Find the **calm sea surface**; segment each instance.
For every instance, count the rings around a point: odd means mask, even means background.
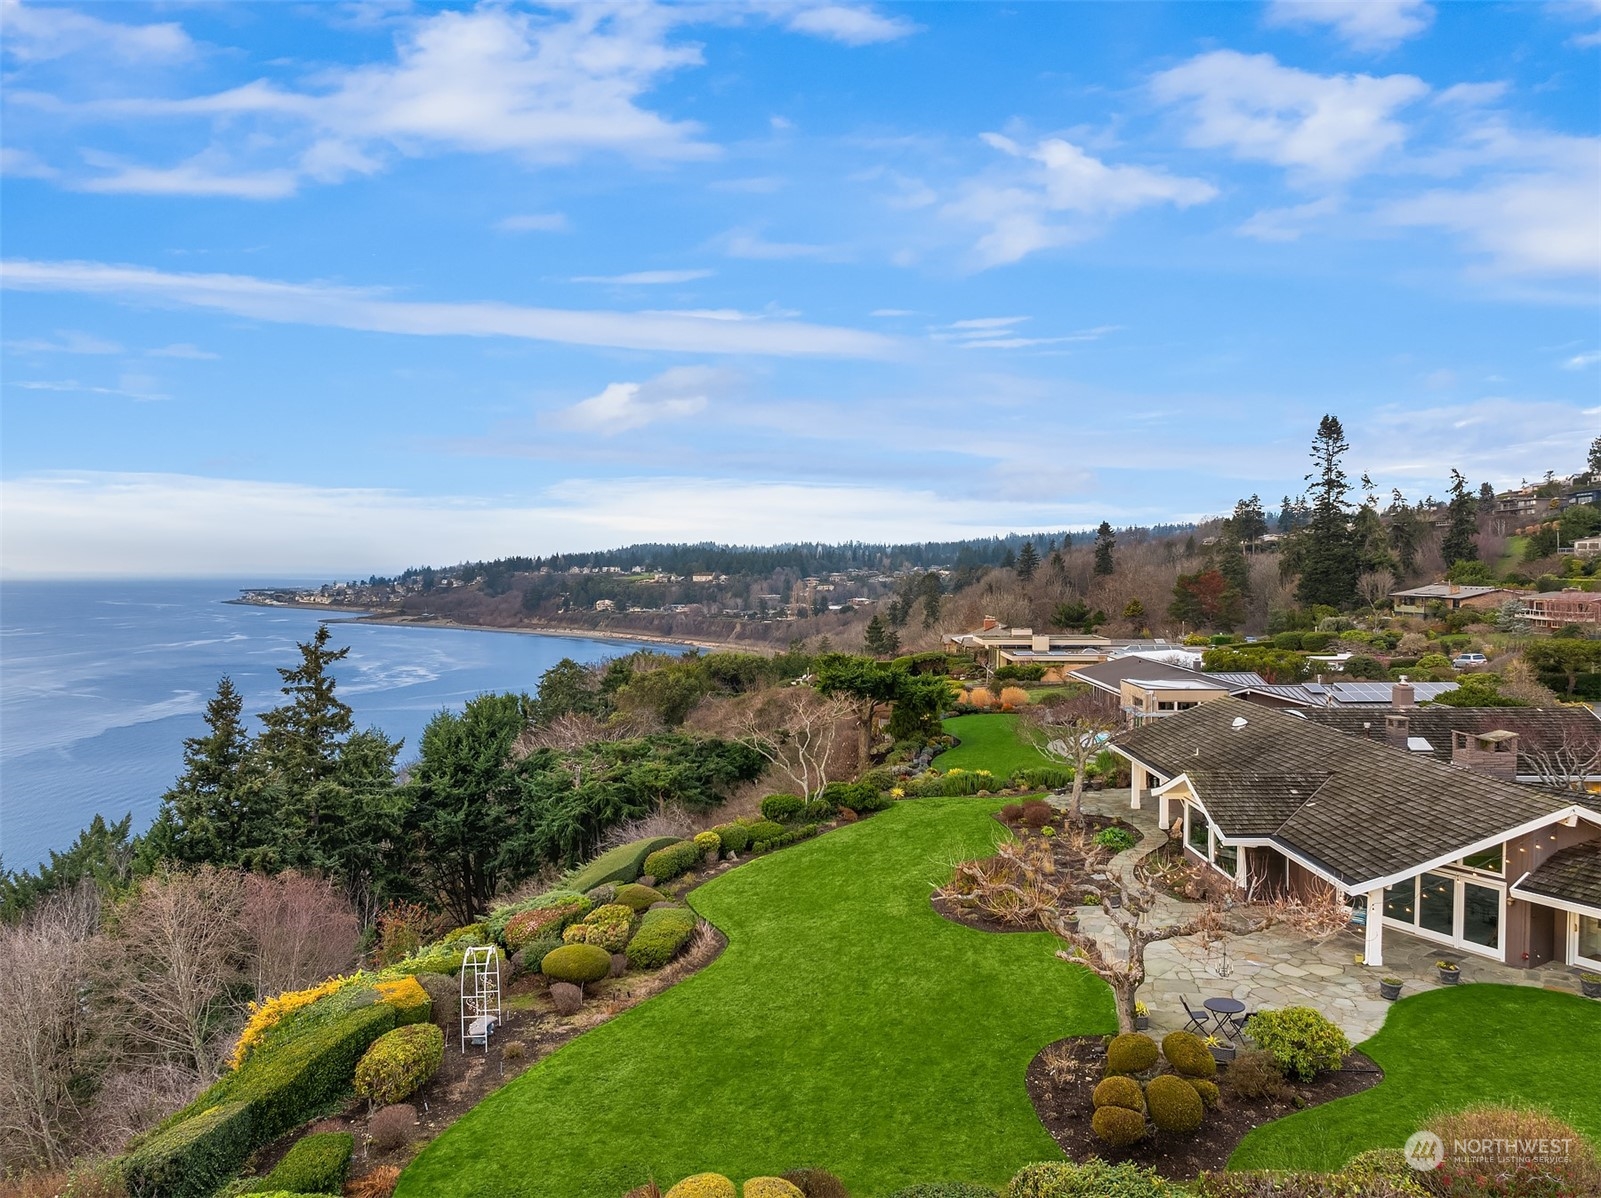
[[[7,583],[0,587],[0,859],[8,869],[31,868],[53,850],[63,850],[96,812],[118,819],[131,810],[137,831],[153,820],[159,798],[181,768],[182,740],[203,730],[203,708],[222,674],[230,674],[253,714],[279,702],[277,667],[296,664],[296,644],[315,634],[320,612],[228,605],[240,582]],[[482,691],[535,690],[541,673],[564,656],[591,663],[641,646],[591,639],[335,623],[332,644],[350,646],[350,656],[334,667],[340,697],[352,706],[359,727],[375,726],[406,741],[400,760],[412,757],[425,722],[443,707],[458,709]]]

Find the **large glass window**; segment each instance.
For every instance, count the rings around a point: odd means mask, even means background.
[[[1408,879],[1386,888],[1384,899],[1384,916],[1397,921],[1407,923],[1415,923],[1416,879]]]
[[[1455,882],[1447,876],[1429,873],[1422,876],[1420,889],[1418,927],[1448,937],[1454,937]]]
[[[1210,854],[1209,829],[1204,815],[1197,808],[1191,807],[1188,810],[1189,825],[1187,841],[1190,847],[1204,858],[1209,858]]]
[[[1236,876],[1238,864],[1238,850],[1237,846],[1218,843],[1215,850],[1214,863],[1226,874],[1231,877]]]
[[[1500,874],[1503,869],[1503,846],[1498,844],[1490,848],[1463,858],[1462,864],[1467,867],[1493,873]]]
[[[1465,882],[1463,886],[1463,925],[1462,936],[1464,940],[1491,948],[1499,947],[1499,922],[1501,911],[1501,893],[1497,889]]]
[[[1581,915],[1578,918],[1578,934],[1577,955],[1595,961],[1601,961],[1601,918]]]

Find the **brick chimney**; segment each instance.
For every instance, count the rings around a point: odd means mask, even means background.
[[[992,616],[984,616],[982,622],[981,631],[989,631],[999,627],[999,620]]]
[[[1384,727],[1386,740],[1391,746],[1404,751],[1408,749],[1408,738],[1410,734],[1410,722],[1408,716],[1400,714],[1386,714]]]
[[[1509,731],[1500,730],[1480,734],[1458,731],[1452,731],[1452,763],[1482,772],[1509,782],[1515,782],[1517,777],[1518,735]]]
[[[1392,685],[1392,708],[1399,710],[1411,709],[1416,706],[1415,697],[1415,688],[1406,679],[1404,674],[1400,681]]]

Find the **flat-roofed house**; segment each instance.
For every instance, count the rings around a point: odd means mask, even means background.
[[[1519,598],[1523,593],[1514,589],[1490,586],[1473,586],[1444,582],[1402,590],[1393,591],[1390,595],[1396,614],[1427,615],[1430,603],[1439,603],[1447,612],[1466,608],[1490,610],[1498,608],[1509,599]]]
[[[992,670],[1005,665],[1039,664],[1049,668],[1066,669],[1106,660],[1115,643],[1108,638],[1088,633],[1042,633],[1026,627],[1019,628],[1005,627],[991,617],[986,617],[981,628],[972,632],[947,635],[944,639],[945,651],[969,654]]]
[[[1404,935],[1522,968],[1555,960],[1601,970],[1601,802],[1586,794],[1515,783],[1491,771],[1337,730],[1299,715],[1224,697],[1137,727],[1116,737],[1110,747],[1132,764],[1134,807],[1155,800],[1161,825],[1179,831],[1187,859],[1253,892],[1309,895],[1327,886],[1342,898],[1365,929],[1364,962],[1382,966],[1385,936]],[[1476,752],[1516,760],[1517,747],[1495,731],[1476,735]]]

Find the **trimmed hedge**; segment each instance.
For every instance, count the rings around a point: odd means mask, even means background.
[[[563,934],[563,941],[568,944],[584,943],[599,947],[609,953],[622,952],[627,945],[632,934],[635,916],[634,908],[623,904],[615,903],[597,908],[582,922],[568,927]]]
[[[769,795],[762,799],[760,806],[761,813],[764,819],[779,823],[785,823],[797,817],[805,807],[805,801],[798,795],[783,793]]]
[[[960,1182],[938,1182],[921,1184],[895,1191],[889,1198],[998,1198],[996,1191],[988,1187],[972,1183]]]
[[[574,894],[567,898],[570,892],[560,891],[555,893],[564,896],[562,900],[528,908],[517,912],[503,924],[500,940],[508,950],[513,952],[526,947],[532,941],[553,936],[558,938],[566,928],[589,913],[592,905],[588,897]]]
[[[613,903],[627,906],[636,913],[644,913],[655,903],[665,901],[666,896],[653,888],[634,883],[618,887]]]
[[[409,1025],[395,1029],[375,1041],[357,1064],[354,1079],[356,1092],[380,1105],[391,1105],[412,1094],[434,1074],[443,1059],[444,1039],[442,1029],[431,1023]]]
[[[341,1194],[354,1148],[354,1135],[344,1132],[326,1132],[307,1135],[297,1142],[268,1175],[244,1192],[258,1194],[278,1191],[302,1194]]]
[[[696,924],[695,914],[685,908],[659,908],[645,913],[637,931],[627,945],[626,953],[630,967],[645,969],[661,968],[672,959],[693,934]]]
[[[256,1144],[249,1102],[233,1101],[214,1106],[167,1129],[156,1132],[123,1161],[123,1172],[130,1198],[207,1198],[237,1170]]]
[[[1307,1007],[1291,1007],[1283,1009],[1259,1011],[1248,1020],[1245,1030],[1259,1048],[1270,1053],[1283,1071],[1309,1082],[1321,1071],[1337,1069],[1351,1050],[1349,1041],[1341,1029],[1315,1009]]]
[[[737,1198],[737,1191],[732,1181],[723,1175],[712,1173],[702,1173],[683,1179],[666,1192],[665,1198]]]
[[[672,841],[665,847],[655,850],[644,861],[644,872],[654,877],[658,883],[668,881],[681,875],[700,863],[704,851],[691,840]]]
[[[1187,1190],[1164,1180],[1153,1170],[1126,1163],[1114,1165],[1091,1157],[1081,1162],[1050,1162],[1026,1166],[1014,1176],[1007,1191],[1008,1198],[1166,1198],[1183,1196]]]
[[[587,944],[570,944],[553,950],[542,959],[540,965],[541,972],[553,980],[582,986],[605,977],[611,972],[611,956],[606,950]]]
[[[396,979],[378,981],[376,985],[378,1001],[395,1008],[397,1025],[427,1022],[432,1016],[432,997],[414,975]],[[291,1189],[295,1187],[284,1186],[278,1188]]]
[[[750,843],[749,831],[744,825],[735,823],[716,826],[711,830],[717,834],[721,842],[721,852],[726,856],[745,851]]]
[[[623,883],[634,882],[644,873],[651,872],[647,866],[647,858],[657,850],[677,842],[676,837],[655,837],[629,843],[609,850],[584,866],[566,880],[566,888],[582,892],[607,882]]]
[[[561,905],[584,900],[585,896],[580,892],[563,888],[556,888],[532,899],[495,908],[485,922],[490,938],[502,943],[505,928],[512,918],[526,911]]]

